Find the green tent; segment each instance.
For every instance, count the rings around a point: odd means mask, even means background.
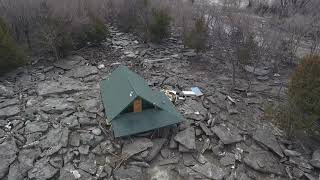
[[[159,91],[153,91],[147,84],[141,76],[131,71],[127,67],[121,66],[114,70],[108,78],[102,81],[101,86],[101,92],[108,123],[110,123],[114,132],[114,136],[117,137],[125,136],[143,132],[179,123],[184,119],[180,113],[175,110],[174,106],[165,94]]]

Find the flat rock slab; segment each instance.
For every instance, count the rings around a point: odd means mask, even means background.
[[[0,96],[8,97],[12,97],[14,94],[14,92],[12,88],[4,86],[5,85],[0,85]]]
[[[68,144],[68,140],[70,131],[66,128],[55,128],[57,129],[52,129],[47,133],[46,138],[41,141],[41,144],[42,148],[50,148],[58,146],[62,147],[66,147]]]
[[[48,127],[48,123],[40,121],[32,121],[34,122],[30,122],[26,124],[25,129],[25,133],[28,134],[38,132],[43,132],[47,131]]]
[[[221,180],[227,175],[227,171],[215,165],[210,163],[205,163],[207,164],[201,165],[198,164],[193,166],[190,168],[197,172],[201,174],[210,179],[217,180]]]
[[[124,179],[133,180],[140,180],[144,179],[143,177],[143,173],[141,167],[135,166],[127,166],[126,168],[122,166],[120,168],[115,170],[113,174],[115,180],[126,180]]]
[[[167,141],[165,138],[160,138],[158,139],[154,139],[152,140],[153,144],[153,146],[150,150],[148,156],[145,160],[149,162],[150,161],[151,161],[158,155],[161,150],[161,149],[163,146]]]
[[[254,151],[250,151],[249,154],[244,157],[244,163],[254,169],[261,172],[266,173],[271,173],[279,175],[285,175],[285,169],[283,165],[279,163],[279,161],[271,152],[262,150],[252,150]]]
[[[272,134],[271,130],[265,129],[257,129],[253,134],[253,139],[261,143],[266,146],[274,152],[281,157],[285,157],[284,156],[281,149],[280,145],[279,145],[277,140],[275,136]]]
[[[205,116],[207,113],[207,109],[203,107],[203,105],[197,101],[190,98],[187,98],[187,99],[182,106],[182,110],[183,109],[185,114],[193,114],[198,113],[203,116]]]
[[[41,96],[46,96],[54,94],[63,94],[72,93],[88,89],[83,83],[77,80],[70,78],[66,77],[62,77],[57,80],[59,81],[46,81],[38,84],[37,89],[37,93]]]
[[[17,148],[16,144],[12,138],[11,140],[3,142],[4,143],[0,144],[0,179],[1,179],[5,176],[9,169],[10,164],[15,160],[17,156],[16,153],[18,152],[18,148]]]
[[[315,151],[314,152],[312,156],[312,160],[310,161],[311,165],[317,168],[320,168],[320,149],[319,149]]]
[[[31,179],[39,179],[44,180],[52,178],[58,171],[58,169],[54,168],[49,162],[49,158],[45,157],[36,162],[33,168],[29,171],[28,172],[28,177]]]
[[[15,98],[16,99],[1,100],[0,101],[0,109],[10,106],[17,105],[19,102],[19,100]]]
[[[122,149],[122,154],[128,156],[126,157],[130,157],[143,151],[147,150],[147,149],[152,147],[153,145],[152,141],[150,139],[146,138],[136,138],[138,139],[134,139],[132,143],[128,144],[125,144]]]
[[[83,57],[79,56],[70,56],[68,57],[55,62],[54,65],[54,66],[65,70],[69,70],[75,67],[75,65],[79,64],[81,61],[85,61],[85,59]]]
[[[95,156],[92,154],[91,154],[87,157],[89,158],[83,159],[82,159],[79,165],[79,169],[83,169],[82,170],[89,173],[93,175],[96,173],[97,169],[97,165],[95,160]]]
[[[196,149],[195,136],[195,131],[193,127],[190,127],[184,130],[179,132],[174,138],[174,140],[178,142],[186,148],[190,150],[194,150]]]
[[[96,113],[99,112],[100,109],[102,109],[101,105],[102,106],[101,102],[97,99],[89,99],[91,100],[86,100],[82,102],[81,101],[81,106],[88,112],[92,113]]]
[[[225,126],[220,125],[212,128],[212,130],[219,138],[225,145],[235,143],[242,141],[242,137],[235,129],[231,129]]]
[[[70,102],[63,98],[52,98],[44,100],[41,104],[42,105],[41,110],[47,113],[63,113],[65,111],[74,110],[75,108],[74,104]]]
[[[202,122],[199,123],[199,124],[201,128],[207,136],[213,136],[214,135],[212,131]]]
[[[9,117],[14,116],[21,112],[20,108],[18,107],[20,106],[10,106],[8,107],[7,107],[0,109],[0,118],[5,118]]]
[[[69,77],[82,78],[86,77],[90,75],[97,74],[98,72],[98,71],[97,67],[93,66],[79,66],[81,67],[77,67],[73,69],[72,69],[66,73],[66,76]]]

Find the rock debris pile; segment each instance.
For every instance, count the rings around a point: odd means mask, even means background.
[[[171,38],[161,45],[139,43],[133,35],[121,33],[111,28],[111,37],[98,49],[90,48],[68,58],[53,62],[39,62],[9,74],[1,79],[0,83],[0,179],[9,180],[21,180],[30,179],[87,180],[94,179],[113,180],[130,179],[134,180],[149,179],[212,179],[216,180],[285,179],[305,179],[314,180],[319,179],[320,157],[320,150],[309,149],[301,144],[284,139],[280,131],[269,123],[262,121],[263,109],[266,102],[273,101],[284,94],[283,81],[280,76],[273,76],[268,69],[259,69],[254,72],[250,66],[245,69],[254,77],[250,91],[246,91],[245,79],[237,78],[238,85],[235,92],[230,93],[228,89],[231,83],[229,64],[216,59],[213,52],[208,52],[200,58],[192,50],[184,49],[179,39]],[[196,86],[203,90],[203,96],[180,97],[174,104],[187,120],[175,127],[169,127],[125,138],[113,139],[111,130],[105,123],[105,117],[101,100],[99,83],[119,64],[126,65],[143,76],[152,88],[174,90],[178,92]]]

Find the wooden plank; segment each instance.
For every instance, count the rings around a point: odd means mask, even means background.
[[[142,112],[142,99],[138,98],[139,99],[134,100],[133,106],[135,107],[133,108],[135,113],[136,112]]]

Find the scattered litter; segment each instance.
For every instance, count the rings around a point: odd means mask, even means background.
[[[195,96],[196,95],[195,92],[191,91],[182,91],[182,94],[186,96]]]
[[[233,103],[234,105],[236,102],[234,99],[229,96],[227,96],[227,99]]]
[[[185,96],[202,96],[203,94],[199,88],[197,87],[191,87],[191,91],[187,90],[188,91],[182,91],[182,94]]]
[[[175,103],[178,97],[177,94],[177,92],[173,90],[162,90],[165,94],[170,100],[171,102]]]
[[[195,94],[197,96],[202,96],[203,94],[199,88],[197,87],[191,87],[191,89]]]
[[[122,64],[119,62],[114,62],[116,63],[112,63],[111,66],[115,66],[120,65]]]
[[[280,77],[280,74],[276,73],[275,72],[274,77]]]

